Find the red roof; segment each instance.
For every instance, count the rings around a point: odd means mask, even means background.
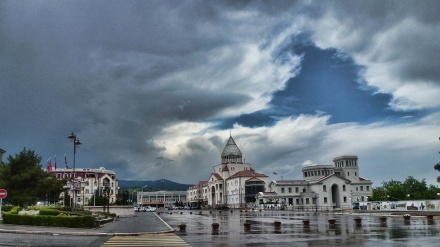
[[[225,165],[222,170],[223,171],[229,171],[229,169],[227,165]]]
[[[243,177],[269,177],[263,174],[255,173],[254,171],[248,170],[243,170],[245,171],[240,171],[236,173],[230,177],[228,178]]]
[[[223,178],[217,173],[213,173],[212,175],[217,179],[219,180],[223,180]]]

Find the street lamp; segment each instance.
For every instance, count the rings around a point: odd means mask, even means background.
[[[319,197],[319,196],[316,192],[314,195],[313,193],[312,199],[314,200],[315,206],[315,213],[317,213],[317,208],[318,204],[317,206],[317,200]]]
[[[76,202],[76,188],[75,184],[76,176],[75,170],[76,164],[76,146],[80,145],[82,144],[77,137],[72,131],[71,133],[68,137],[69,140],[73,142],[74,151],[74,155],[73,172],[73,201],[72,214],[75,214]]]
[[[104,208],[104,213],[105,211],[106,203],[107,205],[107,212],[109,212],[109,201],[110,191],[110,187],[106,184],[104,184],[104,186],[102,190],[105,197]]]
[[[138,190],[134,190],[132,193],[131,197],[133,204],[134,202],[134,198],[133,197],[134,193]]]

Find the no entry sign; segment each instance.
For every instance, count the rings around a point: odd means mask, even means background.
[[[3,189],[0,189],[0,199],[5,198],[7,195],[7,191]]]

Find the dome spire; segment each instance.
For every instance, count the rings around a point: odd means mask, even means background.
[[[221,155],[221,159],[223,164],[232,163],[242,163],[242,154],[240,150],[236,144],[231,135]]]

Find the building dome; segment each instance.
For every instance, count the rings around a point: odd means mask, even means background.
[[[222,163],[226,164],[227,163],[242,163],[242,154],[240,150],[236,144],[232,137],[230,137],[221,155]]]

